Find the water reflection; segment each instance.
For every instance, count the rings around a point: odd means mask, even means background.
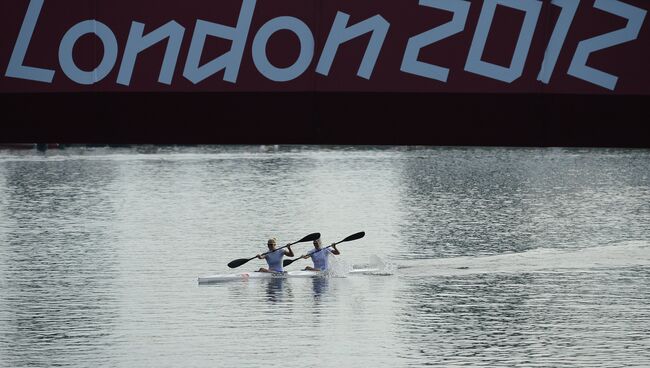
[[[403,225],[399,232],[409,250],[402,258],[442,257],[518,252],[541,247],[565,247],[568,243],[577,247],[606,239],[611,242],[644,238],[649,229],[643,214],[650,214],[650,202],[646,200],[648,194],[647,177],[638,175],[639,167],[647,167],[647,152],[627,155],[623,150],[614,155],[604,150],[472,148],[440,148],[409,151],[409,158],[401,168]],[[625,234],[619,234],[621,226],[630,230]]]
[[[99,356],[104,355],[104,344],[111,331],[117,311],[111,307],[116,300],[108,291],[116,270],[114,256],[111,250],[113,236],[104,222],[111,218],[112,202],[108,193],[115,171],[112,165],[87,165],[73,161],[10,163],[4,165],[3,211],[4,221],[12,223],[0,250],[0,259],[4,264],[2,278],[7,281],[0,297],[4,315],[0,335],[5,342],[0,347],[4,360],[13,366],[65,365],[78,363],[76,355],[83,356],[82,350],[90,351]],[[40,354],[32,354],[33,349],[38,349]]]
[[[533,276],[525,274],[509,275],[501,275],[487,274],[454,279],[442,278],[434,280],[412,280],[399,296],[408,302],[403,304],[402,313],[397,321],[401,331],[400,338],[405,340],[411,354],[415,354],[432,361],[446,361],[450,363],[468,358],[495,359],[504,351],[508,351],[510,356],[500,356],[498,360],[509,359],[517,360],[511,353],[526,355],[526,348],[530,345],[529,326],[538,322],[537,317],[529,307],[531,290],[529,285]]]
[[[263,281],[265,285],[266,301],[273,303],[282,303],[286,302],[286,298],[291,298],[292,295],[291,288],[286,279],[278,277],[279,278],[273,278]]]
[[[316,278],[312,278],[312,282],[313,294],[315,300],[319,300],[328,290],[330,281],[328,277],[314,277]]]
[[[628,286],[631,290],[602,293],[617,281],[608,276],[594,280],[591,274],[576,274],[559,276],[555,274],[486,274],[448,278],[442,277],[431,280],[409,279],[398,296],[403,302],[396,320],[397,336],[408,348],[407,358],[417,356],[428,361],[454,365],[469,361],[475,362],[474,366],[491,366],[495,364],[517,365],[521,363],[554,366],[560,362],[584,365],[590,359],[595,363],[605,357],[611,358],[612,350],[629,357],[630,349],[642,351],[641,344],[635,342],[635,335],[645,329],[639,325],[630,330],[629,323],[643,317],[627,312],[636,302],[633,296],[645,277],[643,273]],[[602,322],[621,318],[627,321],[622,324],[602,326]],[[605,336],[616,339],[610,341]]]
[[[530,160],[509,160],[511,156],[525,156],[530,154],[525,149],[515,150],[479,148],[459,148],[455,149],[441,149],[411,152],[413,159],[407,161],[402,170],[403,207],[407,221],[401,232],[410,248],[410,257],[451,256],[507,251],[521,251],[532,247],[530,239],[531,230],[529,205],[521,195],[527,191],[527,181]]]

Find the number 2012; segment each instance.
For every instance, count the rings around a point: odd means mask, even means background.
[[[485,0],[483,6],[469,52],[465,67],[465,71],[508,83],[511,83],[522,76],[528,54],[536,27],[542,8],[542,0]],[[569,66],[567,74],[613,91],[618,83],[618,77],[586,65],[591,53],[637,39],[646,15],[647,11],[618,0],[595,0],[594,7],[628,20],[625,28],[594,37],[580,42]],[[464,31],[471,3],[465,0],[420,0],[419,5],[452,12],[453,16],[451,21],[409,39],[401,68],[404,72],[444,82],[448,79],[450,69],[417,60],[420,49]],[[496,10],[499,5],[525,12],[525,17],[511,61],[510,66],[506,67],[481,60]],[[537,80],[545,84],[550,82],[561,51],[580,4],[580,0],[552,0],[551,4],[562,9],[547,47],[543,62]]]

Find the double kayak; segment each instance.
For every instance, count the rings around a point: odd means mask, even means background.
[[[277,279],[300,278],[338,277],[345,277],[345,275],[332,275],[328,272],[316,271],[291,271],[280,273],[254,272],[248,272],[236,274],[220,274],[208,276],[201,276],[197,279],[199,284],[218,283],[232,281],[243,281],[261,279]],[[377,272],[380,270],[376,268],[367,268],[363,269],[353,269],[346,274],[368,274]]]

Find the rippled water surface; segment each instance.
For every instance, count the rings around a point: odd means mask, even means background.
[[[0,150],[0,367],[81,366],[130,367],[364,367],[448,366],[593,367],[650,367],[650,150],[317,147],[140,147],[132,148],[73,148],[38,153]],[[276,236],[282,245],[320,231],[326,244],[363,230],[366,238],[341,245],[335,268],[385,263],[383,274],[329,278],[253,280],[198,286],[196,276],[235,272],[226,266],[229,261],[263,252],[267,238]],[[252,271],[264,265],[255,259],[235,271]],[[310,243],[294,245],[294,252],[304,254]],[[295,270],[310,263],[301,260],[290,267]]]

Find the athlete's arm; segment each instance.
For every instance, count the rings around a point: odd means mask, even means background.
[[[330,252],[335,255],[340,255],[340,251],[337,249],[335,244],[333,244],[332,247],[333,250]]]
[[[294,257],[294,254],[290,246],[288,246],[285,251],[284,254],[289,257]]]

